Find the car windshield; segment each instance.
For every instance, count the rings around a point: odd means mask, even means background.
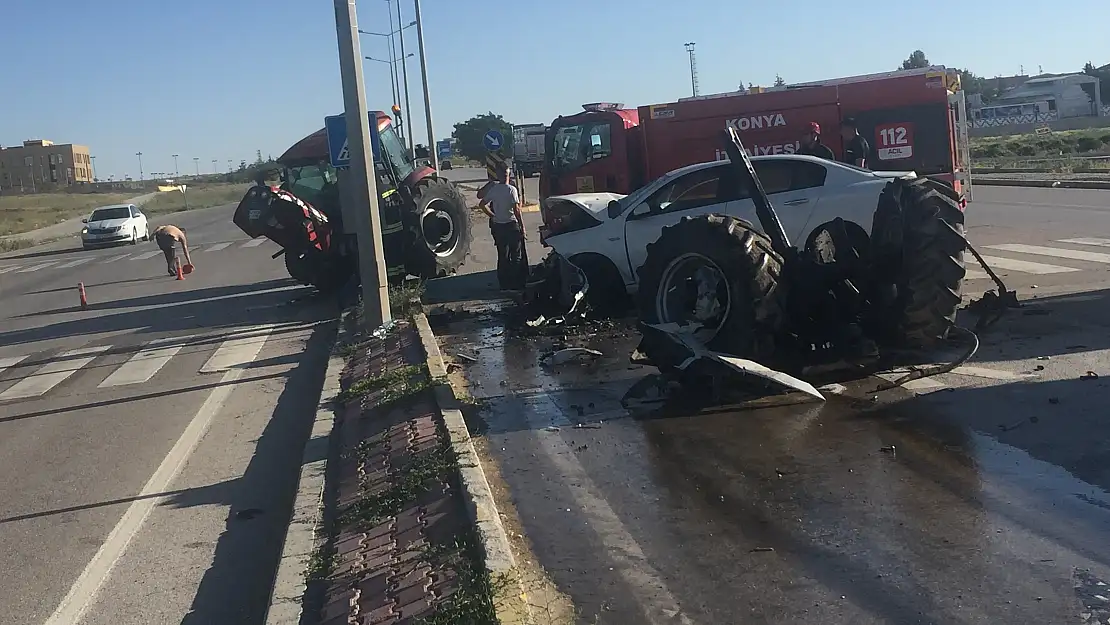
[[[409,158],[408,150],[398,136],[393,126],[389,125],[379,133],[381,146],[385,156],[393,167],[399,180],[405,180],[415,169]]]
[[[600,121],[592,121],[576,125],[559,127],[554,134],[551,163],[555,171],[566,171],[574,169],[594,160],[608,156],[612,153],[610,134],[610,123]]]
[[[103,208],[95,210],[90,217],[88,221],[100,221],[122,219],[127,219],[131,217],[129,207],[113,207],[111,208]]]

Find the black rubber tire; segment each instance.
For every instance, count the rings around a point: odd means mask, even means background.
[[[586,296],[586,301],[592,310],[602,316],[617,316],[627,311],[631,303],[624,282],[618,270],[609,259],[598,254],[592,254],[586,253],[574,257],[568,260],[580,268],[586,276],[589,286]]]
[[[639,318],[650,325],[660,323],[656,309],[656,297],[667,267],[679,256],[694,251],[713,261],[724,274],[730,288],[731,310],[717,334],[707,343],[707,347],[716,351],[770,365],[777,359],[776,341],[785,319],[783,310],[784,294],[778,283],[784,261],[772,248],[770,240],[747,221],[724,215],[712,214],[688,217],[664,229],[660,237],[647,247],[647,258],[638,271],[639,285],[636,301]],[[653,341],[643,341],[640,348],[656,367],[665,371],[679,364],[675,359],[681,356],[674,350],[656,346]]]
[[[288,250],[283,254],[287,271],[292,278],[303,285],[312,285],[315,278],[315,271],[308,256],[289,251]]]
[[[877,266],[888,268],[886,283],[894,283],[896,296],[883,312],[886,339],[901,347],[930,348],[945,340],[956,319],[957,311],[962,300],[962,284],[966,274],[964,257],[966,246],[964,214],[959,205],[959,196],[951,187],[932,180],[919,178],[892,180],[881,194],[872,227],[873,250]]]
[[[462,265],[470,250],[472,239],[470,213],[463,195],[450,181],[432,175],[418,182],[413,192],[415,203],[415,213],[417,220],[417,235],[405,263],[408,273],[424,279],[429,279],[454,272]],[[419,217],[430,204],[437,201],[444,202],[445,211],[450,215],[455,231],[458,235],[457,245],[450,254],[442,256],[435,254],[425,243],[419,221]]]

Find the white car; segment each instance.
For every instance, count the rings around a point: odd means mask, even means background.
[[[81,231],[82,245],[84,249],[127,242],[133,245],[141,240],[146,241],[150,238],[148,222],[147,218],[135,204],[120,204],[96,208],[89,217],[82,220],[85,225]]]
[[[660,237],[663,229],[688,216],[715,213],[743,218],[762,231],[753,201],[737,180],[733,165],[726,160],[692,165],[675,170],[627,195],[607,193],[583,193],[549,197],[543,202],[542,242],[585,271],[592,289],[624,288],[629,295],[637,291],[639,267],[646,261],[648,245]],[[917,176],[914,172],[872,171],[841,163],[804,155],[770,155],[751,157],[753,166],[792,244],[802,248],[813,229],[837,217],[857,224],[869,233],[880,194],[892,178]]]

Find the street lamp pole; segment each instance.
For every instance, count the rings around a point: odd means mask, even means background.
[[[362,290],[363,315],[362,321],[365,329],[371,329],[391,321],[387,268],[385,263],[376,175],[372,157],[368,122],[370,113],[367,104],[360,45],[357,35],[357,14],[355,0],[334,0],[341,77],[350,159],[349,170],[352,205],[363,208],[355,211],[358,267]]]
[[[217,166],[218,160],[216,159],[212,159],[213,170],[213,174],[214,174],[218,173]]]
[[[174,158],[175,166],[175,176],[179,177],[180,176],[178,164],[178,159],[179,155],[177,154],[173,154],[172,157]]]
[[[195,163],[196,175],[199,179],[200,174],[199,171],[199,157],[193,157],[194,163]]]
[[[439,156],[434,137],[432,108],[430,98],[427,67],[421,17],[420,0],[414,0],[420,64],[421,70],[428,139],[428,146],[431,153],[435,170],[439,172]]]
[[[394,64],[390,61],[386,61],[372,57],[368,56],[364,56],[365,59],[383,63],[388,64],[390,68],[391,82],[391,87],[393,99],[394,103],[398,101],[399,95],[396,89],[396,85],[393,81],[394,69]]]
[[[403,77],[404,89],[405,126],[406,130],[405,134],[408,144],[410,155],[415,158],[411,124],[409,86],[407,74],[407,56],[405,50],[403,20],[401,10],[401,1],[397,0],[397,17],[398,35],[400,42],[400,50],[401,54],[400,58],[401,72]]]
[[[391,9],[388,5],[391,0],[386,0],[387,6],[387,13],[390,25],[388,38],[391,67],[393,68],[394,92],[397,94],[392,104],[401,105],[400,98],[401,90],[399,77],[399,73],[396,68],[396,46],[393,35],[395,34]],[[403,136],[406,134],[402,123],[401,131]]]
[[[140,182],[144,181],[144,177],[142,163],[142,158],[141,160],[142,152],[140,151],[135,154],[138,158],[139,167],[140,175]]]
[[[90,176],[95,182],[96,178],[95,169],[95,164],[96,156],[91,156],[90,158],[91,166],[92,171],[91,172],[91,176]]]

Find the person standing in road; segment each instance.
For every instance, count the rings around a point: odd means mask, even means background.
[[[836,160],[833,151],[827,146],[821,143],[821,130],[818,122],[810,122],[802,136],[801,144],[801,148],[797,153],[803,155],[810,155],[832,161]]]
[[[509,183],[510,177],[508,168],[504,167],[498,170],[498,179],[484,189],[478,208],[489,217],[490,228],[497,251],[497,273],[499,285],[502,290],[520,290],[527,277],[527,267],[522,267],[525,231],[520,209],[521,205],[519,191]]]
[[[176,276],[176,268],[175,264],[176,254],[176,243],[180,242],[183,250],[186,264],[192,265],[184,229],[171,225],[162,225],[155,229],[153,233],[156,242],[159,248],[163,251],[167,264],[167,270],[169,275]]]
[[[844,147],[842,162],[843,162],[863,168],[867,167],[866,163],[869,156],[869,144],[859,133],[855,118],[847,117],[842,120],[840,126],[841,136],[843,141]]]

